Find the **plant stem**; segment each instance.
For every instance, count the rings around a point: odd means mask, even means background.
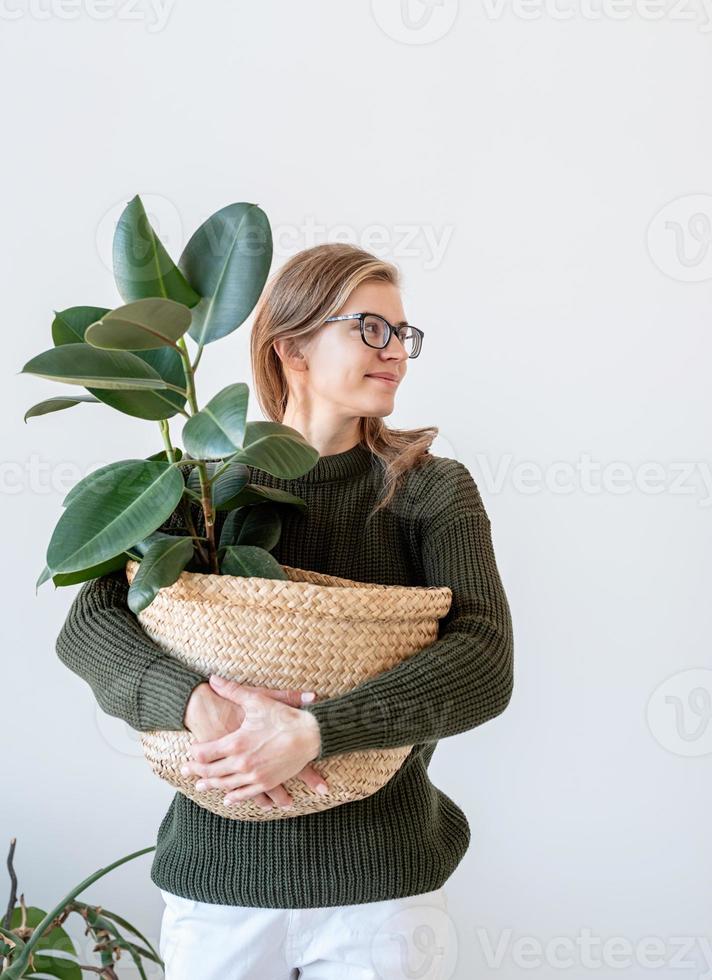
[[[196,357],[192,365],[193,373],[197,368],[199,363],[204,349],[204,345],[200,344],[198,348],[198,352]]]
[[[205,565],[209,564],[209,555],[201,543],[192,516],[189,497],[184,495],[181,499],[180,504],[187,528],[191,536],[194,540],[194,545],[198,553],[201,562]],[[170,430],[168,420],[159,420],[159,424],[163,438],[166,454],[171,464],[177,463],[175,449],[172,444],[170,436]],[[191,492],[186,489],[186,494]]]
[[[167,419],[161,419],[159,423],[166,453],[168,460],[172,463],[176,462],[174,448],[171,442],[169,424]]]
[[[208,540],[208,561],[210,571],[215,574],[220,574],[219,564],[216,550],[214,526],[215,522],[215,514],[212,503],[212,493],[205,463],[201,461],[197,463],[201,489],[201,502],[204,518],[206,535]],[[194,374],[184,336],[177,341],[182,357],[187,390],[187,398],[193,414],[199,411],[196,394]]]

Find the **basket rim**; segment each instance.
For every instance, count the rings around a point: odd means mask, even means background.
[[[194,601],[193,597],[179,594],[181,590],[174,587],[181,584],[189,588],[192,583],[197,585],[210,580],[219,579],[238,596],[246,583],[259,583],[262,595],[269,594],[276,598],[282,593],[302,592],[312,596],[320,593],[325,596],[330,593],[337,595],[347,590],[351,598],[368,600],[378,592],[388,595],[389,599],[397,601],[409,599],[420,594],[434,600],[452,600],[452,589],[448,586],[426,585],[394,585],[363,582],[324,573],[314,573],[331,580],[331,584],[268,578],[257,576],[236,576],[183,570],[173,585],[162,588],[161,592],[170,593],[172,601]],[[126,570],[132,567],[134,575],[140,563],[130,558],[126,564]],[[283,569],[308,572],[309,570],[279,563]],[[207,597],[201,595],[201,602]]]

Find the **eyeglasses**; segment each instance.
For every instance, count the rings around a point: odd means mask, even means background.
[[[392,325],[382,316],[371,313],[353,313],[330,317],[324,322],[330,322],[355,319],[359,321],[361,337],[364,343],[371,347],[378,349],[384,349],[389,344],[392,334],[395,334],[408,353],[409,358],[416,358],[421,351],[424,332],[420,329],[406,323]]]

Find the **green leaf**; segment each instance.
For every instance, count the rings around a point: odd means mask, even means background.
[[[113,408],[131,416],[151,420],[168,419],[185,406],[186,396],[172,390],[120,391],[92,388],[87,386],[87,390],[101,401]],[[110,310],[87,306],[69,308],[57,314],[52,327],[53,338],[56,346],[83,341],[87,328]],[[185,388],[185,375],[181,356],[174,348],[164,347],[159,349],[134,352],[134,356],[145,362],[165,381],[178,387]]]
[[[71,384],[85,385],[105,389],[150,389],[165,388],[166,384],[159,374],[144,361],[129,351],[110,351],[95,349],[84,343],[69,343],[43,352],[28,361],[21,372]]]
[[[194,289],[174,263],[150,224],[140,197],[136,195],[126,206],[118,221],[113,240],[113,259],[114,275],[118,290],[123,300],[129,302],[149,297],[166,297],[193,308],[200,300],[200,294]]]
[[[163,538],[152,541],[140,563],[139,568],[129,588],[127,599],[129,608],[136,615],[151,603],[161,588],[173,585],[193,556],[194,545],[192,537],[178,536],[167,536],[168,540]]]
[[[53,575],[62,572],[75,572],[101,563],[127,549],[157,529],[170,516],[180,500],[184,490],[184,480],[177,467],[159,461],[129,460],[122,466],[117,466],[100,479],[94,473],[95,483],[77,494],[68,505],[55,528],[48,548],[46,561]]]
[[[140,938],[147,948],[157,960],[160,959],[159,955],[147,938],[135,927],[125,919],[103,907],[102,908],[103,916],[114,920],[126,930]]]
[[[43,954],[33,954],[33,965],[35,972],[23,975],[31,978],[36,977],[48,976],[64,980],[82,980],[83,974],[81,969],[77,963],[71,960]]]
[[[139,462],[132,458],[111,462],[93,470],[75,484],[65,496],[62,502],[62,507],[68,507],[81,493],[93,488],[97,493],[108,492],[113,485],[111,475],[117,470],[121,470],[129,464]]]
[[[28,418],[40,416],[58,411],[75,406],[84,402],[98,403],[99,399],[91,395],[79,395],[75,396],[58,396],[44,400],[36,404],[26,411],[23,421],[27,422]]]
[[[77,951],[73,941],[63,927],[54,925],[42,936],[38,938],[35,949],[48,950],[59,952],[69,955],[76,955]],[[46,915],[45,910],[32,906],[26,908],[27,916],[26,923],[33,931],[42,921]],[[21,908],[17,906],[12,910],[10,924],[12,929],[19,927],[22,921]]]
[[[167,451],[164,449],[147,457],[148,460],[155,460],[168,461]],[[183,455],[180,447],[174,447],[174,457],[176,461],[181,460]]]
[[[257,504],[269,501],[297,506],[304,511],[308,508],[306,501],[301,498],[281,489],[247,483],[232,496],[227,496],[229,485],[224,488],[225,494],[222,490],[219,505],[217,501],[217,494],[214,494],[216,510],[229,510],[251,504]],[[217,487],[218,483],[222,478],[222,474],[213,486]],[[227,469],[223,475],[228,476],[231,470]],[[236,464],[240,467],[244,464]]]
[[[223,526],[220,538],[219,548],[226,548],[235,545],[249,545],[261,548],[270,552],[278,542],[281,534],[282,524],[281,518],[276,509],[267,504],[240,509],[230,513]]]
[[[173,345],[184,335],[191,323],[191,313],[187,306],[169,299],[147,298],[130,303],[112,310],[97,321],[88,326],[84,338],[87,343],[96,348],[120,350],[139,350],[154,349]]]
[[[215,341],[237,329],[249,316],[261,294],[270,270],[273,249],[270,225],[266,215],[258,205],[247,203],[233,203],[212,214],[193,234],[180,257],[179,266],[203,297],[193,312],[193,320],[189,333],[196,343],[204,345]]]
[[[281,566],[271,554],[259,547],[246,545],[244,546],[230,546],[226,548],[220,565],[222,574],[244,577],[259,577],[263,578],[287,580],[288,576]]]
[[[69,573],[60,573],[53,576],[46,565],[36,584],[36,593],[41,584],[51,578],[56,587],[64,587],[87,581],[110,573],[117,570],[124,568],[131,555],[125,551],[99,564],[85,569]]]
[[[62,311],[55,311],[55,316],[51,328],[53,342],[55,346],[61,346],[65,344],[83,341],[86,328],[90,324],[100,319],[110,311],[106,308],[91,306],[78,306],[68,308]]]
[[[237,496],[247,483],[250,475],[248,467],[242,463],[230,463],[219,475],[212,484],[213,506],[217,509],[232,509],[229,505],[230,501]]]
[[[203,409],[193,415],[185,424],[182,435],[185,448],[190,455],[197,458],[208,457],[222,457],[235,452],[242,444],[246,426],[246,418],[249,390],[245,383],[239,382],[230,385],[223,389],[208,402]]]
[[[269,473],[281,479],[291,479],[302,475],[312,469],[319,457],[318,451],[307,442],[299,431],[282,423],[261,421],[246,422],[242,448],[229,458],[235,462],[241,462]]]

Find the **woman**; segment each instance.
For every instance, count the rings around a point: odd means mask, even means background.
[[[418,356],[423,335],[405,322],[397,267],[349,244],[325,244],[299,252],[270,280],[257,308],[250,342],[254,387],[266,418],[295,427],[321,454],[315,466],[301,477],[285,481],[251,468],[249,481],[287,490],[306,500],[306,511],[285,507],[281,536],[272,553],[281,563],[359,580],[386,584],[451,586],[454,599],[434,644],[342,695],[301,704],[300,692],[269,691],[202,676],[163,652],[143,631],[126,604],[127,581],[120,571],[85,584],[77,595],[56,645],[61,660],[90,683],[102,707],[139,730],[188,728],[197,738],[187,770],[204,787],[224,789],[226,801],[253,798],[279,819],[246,822],[222,818],[177,792],[160,826],[151,875],[166,901],[160,944],[169,980],[242,980],[450,976],[445,884],[469,847],[470,829],[463,811],[428,779],[427,769],[439,739],[467,731],[502,713],[510,699],[513,681],[513,642],[510,612],[493,553],[490,523],[476,484],[463,463],[427,452],[438,428],[395,430],[384,425],[411,358]],[[413,744],[407,760],[385,786],[367,798],[312,814],[290,817],[284,782],[295,775],[317,788],[318,762],[340,752]],[[239,727],[252,712],[261,712],[261,725]]]

